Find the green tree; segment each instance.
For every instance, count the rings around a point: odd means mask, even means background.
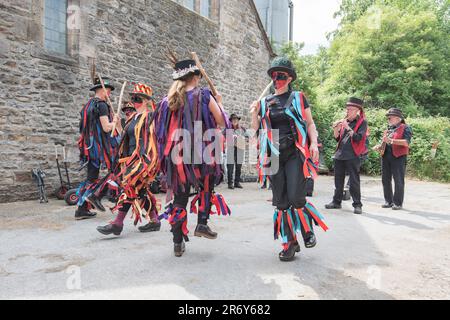
[[[330,65],[329,76],[325,82],[323,93],[328,96],[353,95],[363,96],[370,106],[386,107],[397,105],[410,114],[425,112],[432,114],[450,115],[449,94],[450,90],[449,67],[449,35],[446,31],[447,26],[443,14],[439,15],[435,8],[429,9],[424,5],[415,7],[404,1],[396,0],[397,5],[378,5],[372,10],[367,9],[358,19],[351,15],[351,21],[342,25],[342,31],[337,34],[332,43],[329,52]],[[422,0],[422,4],[431,2],[427,0]],[[378,1],[382,3],[395,1]],[[402,10],[398,4],[403,4]]]

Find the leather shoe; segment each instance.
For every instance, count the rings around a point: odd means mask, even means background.
[[[198,224],[195,230],[194,235],[198,237],[204,237],[208,239],[216,239],[217,237],[217,233],[212,231],[209,227],[208,225],[200,224]]]
[[[331,203],[325,205],[325,208],[328,209],[340,209],[342,208],[341,204],[336,204],[335,202],[331,202]]]
[[[114,224],[109,224],[105,226],[101,226],[97,227],[97,231],[104,235],[108,235],[113,234],[117,236],[119,236],[121,233],[123,229],[123,226],[118,226]]]

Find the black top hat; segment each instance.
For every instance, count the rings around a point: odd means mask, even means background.
[[[98,89],[102,88],[102,87],[99,76],[94,79],[94,84],[90,89],[90,91],[94,91]],[[102,77],[104,84],[105,88],[110,88],[112,92],[113,90],[114,92],[115,88],[112,84],[111,80],[107,77]]]
[[[268,71],[268,74],[271,78],[273,71],[279,71],[286,72],[293,78],[292,82],[296,80],[297,76],[295,69],[291,61],[286,57],[277,57],[272,61],[271,66]]]
[[[175,70],[172,75],[173,76],[173,80],[183,80],[188,76],[192,74],[199,75],[201,74],[200,70],[197,66],[194,60],[187,60],[177,61],[174,68]]]
[[[232,113],[229,119],[231,122],[232,119],[236,119],[241,120],[241,117],[240,117],[236,114],[233,113],[233,115]]]
[[[389,116],[396,116],[402,119],[403,121],[404,117],[404,116],[401,110],[401,109],[393,107],[391,108],[390,108],[386,114],[387,118]]]
[[[364,104],[363,100],[360,99],[355,97],[351,97],[348,101],[346,105],[348,106],[352,106],[357,107],[362,110],[363,108],[363,104]]]

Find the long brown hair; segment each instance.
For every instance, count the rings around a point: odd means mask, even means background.
[[[171,111],[175,111],[179,109],[180,107],[184,105],[185,100],[186,90],[187,83],[191,81],[195,75],[191,74],[182,79],[176,80],[175,80],[172,85],[170,89],[169,88],[168,97],[169,107]]]

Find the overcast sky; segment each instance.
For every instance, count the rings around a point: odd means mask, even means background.
[[[305,44],[302,54],[314,54],[320,45],[328,46],[328,42],[326,38],[326,33],[335,30],[339,22],[337,19],[333,19],[333,15],[339,8],[341,0],[293,0],[294,4],[294,31],[293,37],[295,42],[304,42]]]

